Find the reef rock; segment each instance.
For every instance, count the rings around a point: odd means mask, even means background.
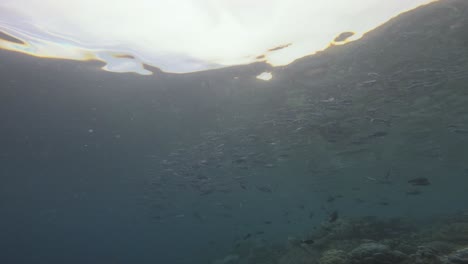
[[[319,264],[345,264],[347,261],[347,253],[341,250],[331,249],[332,250],[325,251],[319,261]]]
[[[427,246],[421,246],[417,249],[416,253],[411,255],[409,259],[406,263],[411,264],[442,264],[444,263],[442,258],[438,255],[438,251],[435,249],[431,247]]]
[[[449,242],[443,241],[433,241],[423,244],[424,247],[428,247],[432,249],[439,255],[445,255],[449,253],[453,252],[456,247],[456,245]]]
[[[447,261],[445,261],[449,264],[468,264],[468,248],[464,248],[454,252],[447,257]]]
[[[393,251],[387,246],[382,244],[376,243],[366,243],[359,246],[350,252],[349,257],[349,264],[393,264],[402,263],[402,261],[406,259],[406,255],[398,251]]]
[[[434,237],[435,239],[443,241],[458,243],[467,243],[468,241],[468,223],[462,222],[458,222],[460,223],[452,223],[445,226],[444,226],[435,232]]]

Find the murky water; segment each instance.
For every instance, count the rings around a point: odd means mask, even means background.
[[[110,73],[99,70],[98,63],[40,59],[6,51],[0,51],[0,173],[2,180],[0,187],[0,263],[282,263],[466,263],[468,239],[467,194],[468,158],[468,37],[467,4],[463,1],[442,1],[434,5],[400,17],[354,42],[327,50],[284,67],[272,67],[263,63],[183,75],[161,73],[154,76]],[[256,79],[262,72],[271,72],[273,77],[270,81]]]

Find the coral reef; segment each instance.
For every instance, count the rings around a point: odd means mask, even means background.
[[[302,239],[290,237],[283,247],[269,246],[267,242],[261,246],[248,244],[238,247],[236,252],[213,263],[220,264],[229,264],[233,263],[240,264],[303,264],[468,264],[468,241],[464,238],[468,233],[468,219],[457,216],[445,217],[441,220],[437,219],[430,223],[426,222],[410,221],[406,219],[378,219],[374,217],[368,217],[352,219],[342,218],[333,223],[324,223],[317,229],[304,237],[308,239]]]
[[[409,261],[405,262],[408,264],[443,264],[443,262],[442,258],[438,255],[436,250],[430,247],[426,246],[422,246],[418,248],[418,249],[414,254],[410,255]]]
[[[468,243],[468,222],[455,222],[447,225],[445,225],[434,233],[434,238],[438,240],[445,241],[455,242]]]
[[[350,252],[349,257],[349,264],[389,264],[400,263],[407,257],[404,253],[397,251],[393,251],[388,246],[381,244],[372,242],[362,244]]]
[[[449,264],[468,264],[468,248],[465,248],[458,250],[449,255],[448,255],[446,263]]]
[[[347,260],[347,255],[345,251],[341,250],[332,249],[330,250],[325,251],[319,261],[319,264],[346,264]]]

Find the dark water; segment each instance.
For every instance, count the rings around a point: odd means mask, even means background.
[[[187,75],[160,74],[148,77],[99,71],[97,64],[38,59],[7,52],[0,52],[0,176],[0,263],[208,263],[249,246],[271,250],[276,245],[284,245],[289,237],[304,237],[329,221],[335,211],[339,221],[369,216],[429,221],[439,215],[465,214],[468,201],[468,50],[467,5],[462,1],[444,1],[439,4],[401,16],[357,41],[298,61],[286,67],[273,68],[262,63]],[[274,78],[271,82],[257,81],[254,77],[265,70],[272,70]],[[422,177],[430,183],[417,186],[409,181]],[[232,263],[264,263],[259,260],[247,262]]]

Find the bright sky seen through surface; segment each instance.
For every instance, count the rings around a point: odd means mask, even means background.
[[[290,64],[294,60],[324,49],[342,32],[356,32],[348,41],[357,39],[364,33],[378,26],[396,15],[432,1],[428,0],[394,0],[390,1],[372,0],[267,0],[179,0],[175,1],[157,0],[77,0],[73,1],[53,0],[1,0],[0,5],[0,31],[13,38],[4,37],[0,38],[0,48],[40,57],[79,60],[99,60],[106,63],[104,70],[116,72],[135,72],[141,74],[152,74],[143,68],[143,64],[154,66],[166,72],[185,73],[255,62],[263,60],[275,66]]]

